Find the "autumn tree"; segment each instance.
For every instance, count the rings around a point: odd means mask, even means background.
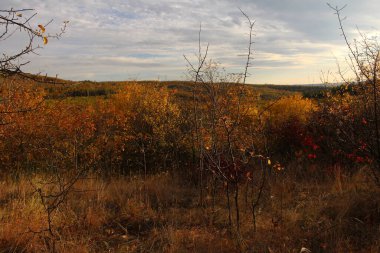
[[[287,160],[294,158],[294,153],[303,149],[303,144],[304,140],[307,136],[308,126],[313,112],[316,108],[316,106],[312,100],[305,98],[298,94],[292,96],[279,98],[263,113],[262,118],[264,121],[264,131],[268,133],[267,138],[269,152],[278,159]]]
[[[194,61],[185,56],[189,69],[189,74],[193,82],[192,89],[191,112],[188,117],[190,118],[193,149],[195,159],[193,163],[199,175],[200,206],[205,206],[204,196],[206,185],[208,189],[212,189],[211,195],[213,196],[212,205],[213,207],[215,194],[221,186],[225,193],[229,214],[229,225],[235,228],[239,239],[240,229],[240,216],[241,208],[240,197],[243,185],[246,185],[246,203],[250,202],[251,211],[255,222],[255,210],[261,197],[265,179],[265,169],[272,168],[270,160],[266,154],[266,150],[259,147],[257,138],[262,127],[260,127],[259,109],[256,102],[257,95],[246,83],[253,54],[253,28],[255,23],[243,11],[242,13],[248,22],[249,34],[249,40],[246,57],[246,63],[241,74],[228,73],[216,62],[208,59],[208,45],[202,50],[200,35],[202,30],[200,28],[199,35],[198,53]],[[250,200],[248,202],[248,189],[251,189]]]
[[[174,154],[179,148],[181,144],[181,140],[179,132],[180,116],[180,112],[177,105],[171,99],[171,95],[167,88],[157,84],[148,86],[139,84],[130,84],[113,97],[113,102],[119,112],[122,119],[124,144],[122,158],[122,170],[133,167],[138,168],[141,173],[145,176],[158,167],[167,168],[168,163],[173,161]]]
[[[345,30],[344,25],[345,18],[341,16],[344,8],[336,7],[328,4],[337,17],[340,32],[349,53],[346,60],[348,72],[338,65],[338,72],[344,84],[341,103],[336,106],[331,107],[332,112],[340,116],[335,119],[338,124],[338,136],[337,140],[345,140],[342,144],[346,147],[350,147],[351,151],[345,153],[357,162],[370,163],[372,170],[372,175],[379,186],[380,184],[379,174],[380,172],[380,131],[379,126],[380,122],[379,113],[379,91],[378,87],[379,83],[380,63],[380,48],[378,39],[375,37],[371,37],[359,31],[358,38],[351,40]],[[353,92],[347,92],[350,87],[352,87]]]

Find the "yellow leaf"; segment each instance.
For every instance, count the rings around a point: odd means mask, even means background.
[[[40,29],[43,34],[46,30],[44,26],[40,24],[38,26]]]
[[[46,38],[44,35],[43,40],[44,45],[46,45],[48,42],[47,36]]]
[[[15,15],[18,17],[22,17],[22,15],[23,14],[19,13]]]

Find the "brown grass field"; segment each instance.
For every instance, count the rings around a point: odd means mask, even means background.
[[[324,182],[310,180],[296,181],[289,176],[274,177],[265,189],[266,197],[261,204],[257,216],[257,230],[253,231],[251,211],[245,205],[243,197],[239,200],[243,208],[241,220],[241,232],[238,236],[235,230],[228,228],[228,212],[224,201],[217,201],[213,207],[210,193],[206,194],[206,204],[200,208],[197,189],[188,186],[184,180],[174,179],[168,172],[150,176],[145,181],[139,177],[103,178],[93,175],[76,183],[75,189],[53,215],[55,246],[58,252],[241,252],[299,252],[302,246],[317,252],[380,252],[380,235],[377,231],[380,217],[380,197],[378,188],[374,190],[364,170],[351,177],[344,177],[338,173]],[[0,187],[1,218],[0,235],[0,252],[49,252],[49,237],[45,230],[47,226],[46,213],[42,204],[30,183],[41,181],[41,175],[34,175],[30,177],[23,177],[15,181],[9,179],[1,182]]]

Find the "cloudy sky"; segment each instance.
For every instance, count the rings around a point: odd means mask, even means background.
[[[60,41],[51,41],[40,51],[38,56],[31,56],[27,70],[35,73],[40,72],[74,80],[111,80],[150,79],[173,80],[186,79],[186,62],[183,55],[192,58],[198,49],[198,29],[202,22],[202,43],[210,45],[209,56],[218,62],[230,72],[243,72],[244,59],[241,55],[247,52],[248,39],[247,35],[248,29],[246,21],[239,11],[239,7],[256,21],[255,32],[255,50],[249,83],[270,83],[287,84],[320,82],[320,72],[336,71],[336,58],[343,59],[346,52],[339,32],[336,18],[326,4],[326,0],[141,0],[27,0],[0,0],[0,9],[34,8],[39,15],[32,20],[37,24],[45,23],[54,17],[54,22],[47,27],[48,32],[55,33],[64,20],[70,20],[66,34]],[[348,5],[345,10],[347,32],[351,38],[357,37],[356,26],[363,32],[377,34],[380,28],[379,0],[330,0],[331,5]],[[17,48],[23,47],[22,38],[15,36],[13,40],[1,41],[3,45],[1,50],[8,54]]]

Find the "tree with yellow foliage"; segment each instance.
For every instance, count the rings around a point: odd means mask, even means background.
[[[312,100],[304,98],[300,95],[292,95],[294,96],[284,97],[279,99],[269,108],[265,112],[263,116],[265,123],[265,131],[267,132],[268,144],[271,153],[279,155],[284,160],[292,158],[295,151],[302,147],[302,143],[305,135],[310,118],[316,106]]]

